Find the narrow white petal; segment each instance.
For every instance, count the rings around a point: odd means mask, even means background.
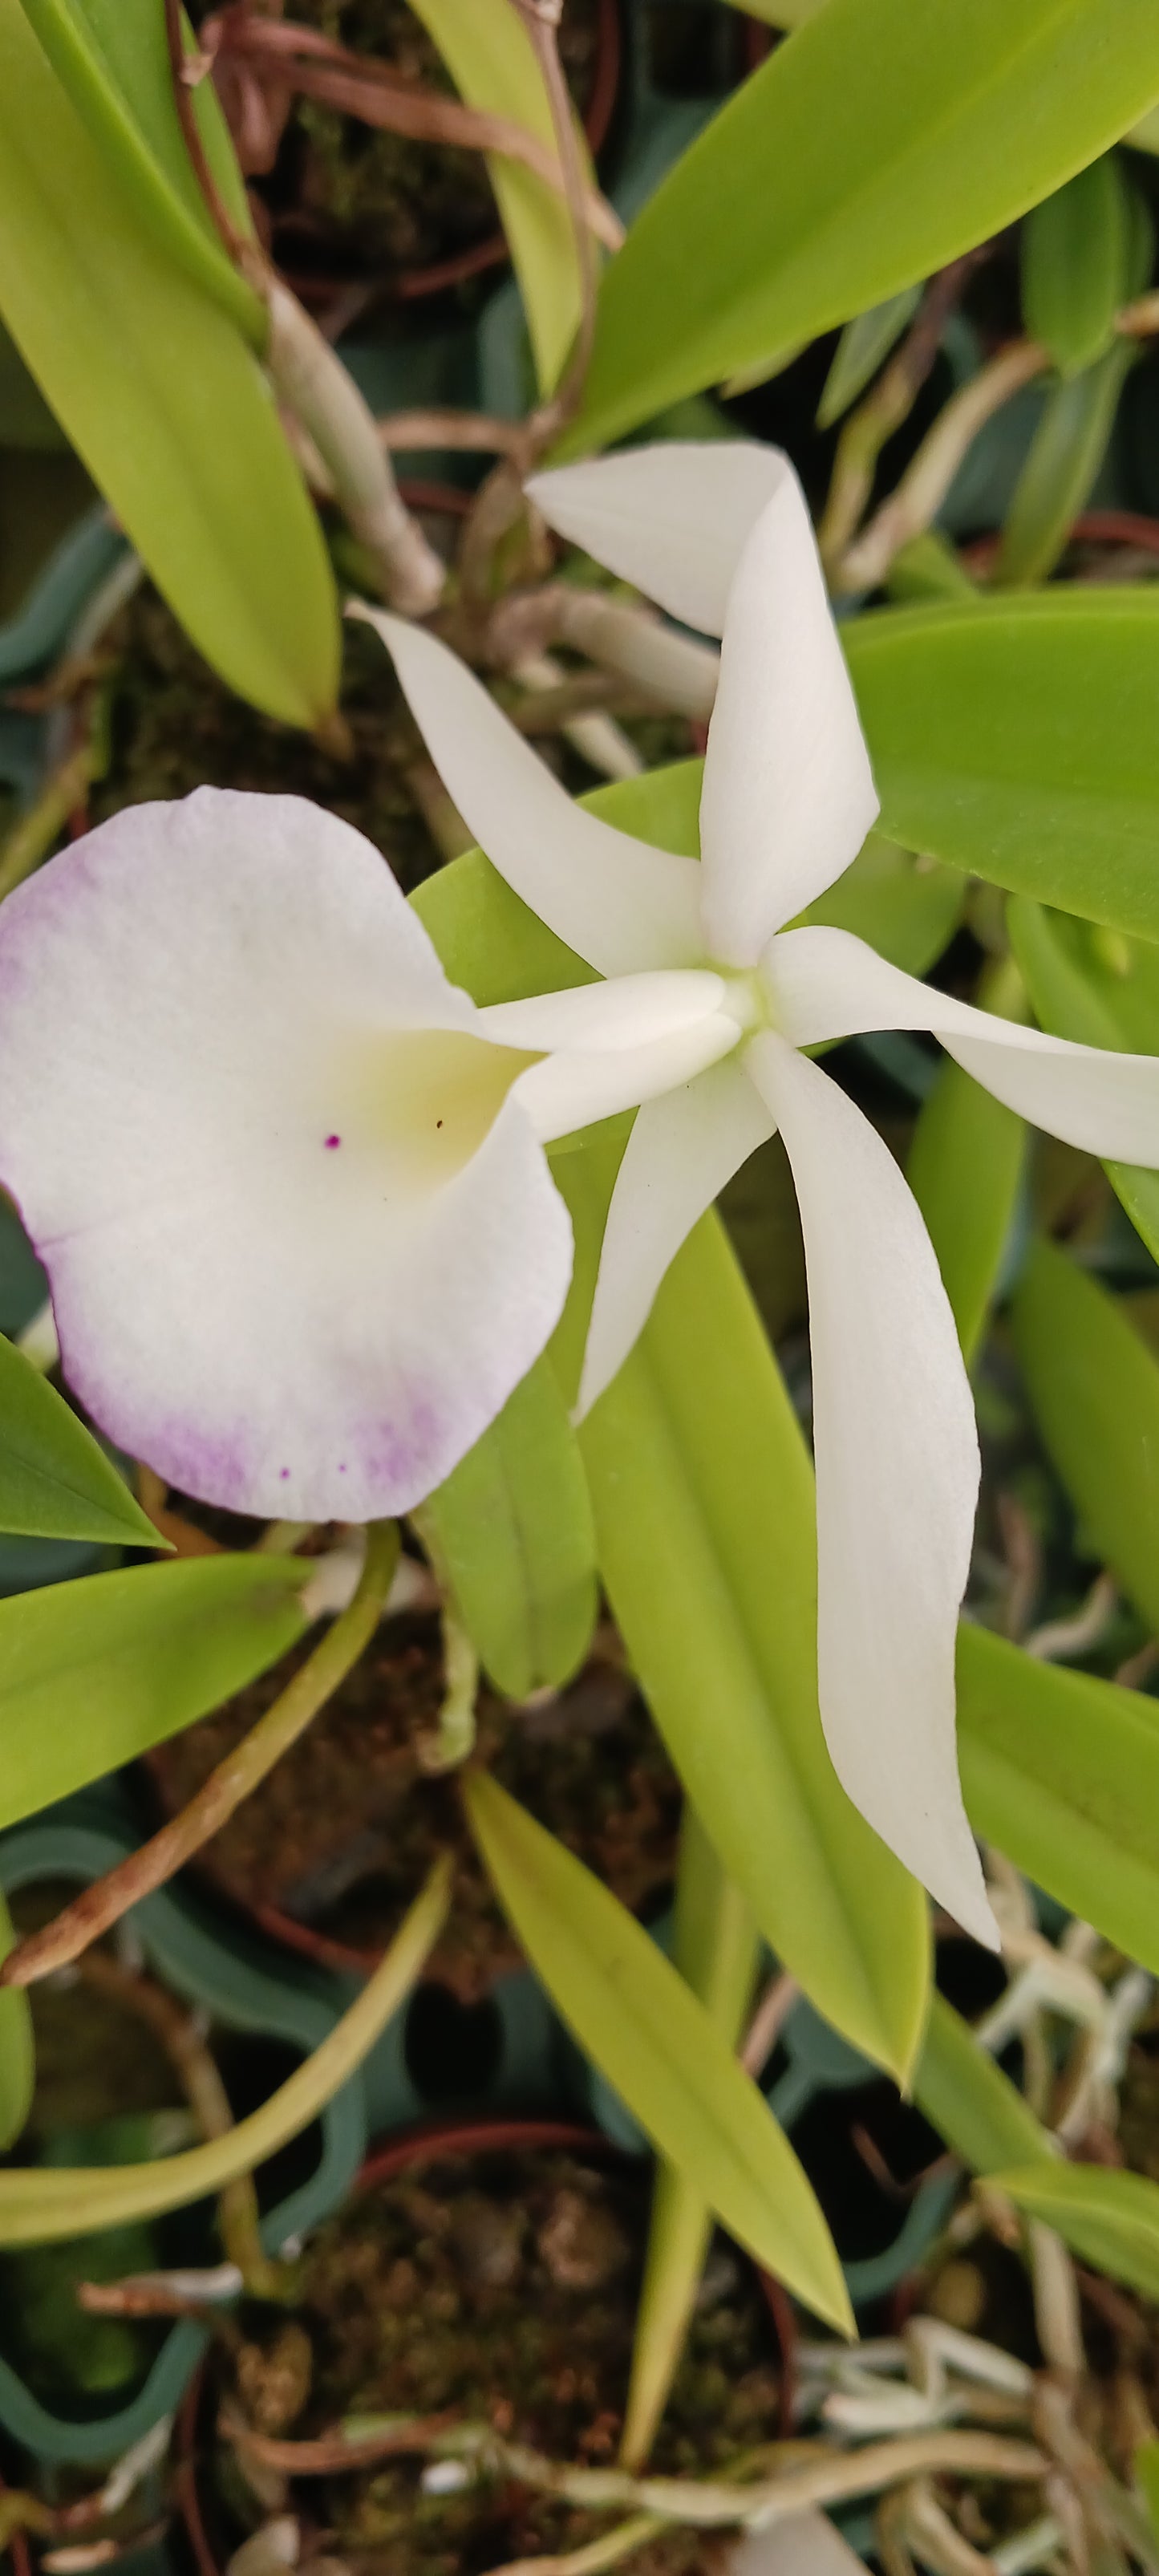
[[[719,1008],[725,993],[724,979],[710,969],[673,969],[624,976],[509,1003],[491,1005],[479,1012],[478,1027],[499,1044],[532,1050],[567,1049],[600,1050],[647,1044],[698,1022]]]
[[[48,1269],[68,1378],[104,1430],[175,1483],[218,1504],[267,1515],[362,1520],[418,1501],[474,1442],[543,1345],[561,1309],[570,1271],[570,1226],[531,1128],[508,1095],[527,1055],[488,1043],[378,853],[347,825],[300,800],[200,790],[182,804],[130,807],[10,896],[0,919],[0,1165]]]
[[[780,1129],[792,1166],[805,1240],[812,1359],[818,1531],[818,1674],[822,1721],[835,1769],[850,1798],[889,1846],[967,1930],[994,1947],[997,1937],[961,1795],[956,1762],[954,1657],[957,1617],[968,1573],[979,1472],[973,1405],[950,1308],[919,1211],[893,1158],[868,1122],[825,1073],[772,1034],[754,1039],[745,1058]]]
[[[636,1118],[615,1185],[604,1238],[577,1405],[577,1417],[585,1414],[617,1373],[643,1327],[665,1273],[694,1224],[752,1152],[774,1132],[774,1121],[741,1063],[730,1059],[643,1107]]]
[[[359,603],[355,612],[376,628],[391,655],[403,690],[442,781],[489,860],[512,888],[575,952],[606,975],[699,963],[704,951],[699,922],[700,869],[697,861],[664,853],[611,826],[573,801],[465,664],[435,637],[402,619]]]
[[[789,932],[774,941],[764,965],[780,1030],[797,1047],[870,1030],[909,1029],[930,1031],[982,1086],[1037,1126],[1086,1152],[1149,1167],[1159,1166],[1159,1057],[1091,1048],[988,1014],[935,990],[894,967],[854,935],[834,928],[818,927]]]
[[[664,441],[536,474],[526,484],[527,493],[552,527],[686,624],[714,636],[722,633],[730,587],[746,542],[765,507],[794,471],[778,449],[743,440],[704,442]]]
[[[772,933],[828,887],[854,859],[879,811],[851,685],[832,617],[806,505],[796,478],[788,471],[744,549],[731,590],[723,634],[720,682],[709,732],[701,810],[701,842],[704,877],[703,915],[710,954],[734,965],[754,963]]]
[[[511,1092],[542,1143],[550,1142],[689,1083],[736,1048],[742,1033],[738,1023],[728,1011],[709,1012],[688,1024],[635,1047],[562,1050],[547,1055],[518,1075]]]

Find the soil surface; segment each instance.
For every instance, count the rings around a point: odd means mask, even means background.
[[[648,2197],[647,2174],[568,2151],[502,2150],[465,2157],[435,2150],[431,2162],[365,2191],[311,2240],[298,2315],[242,2349],[237,2366],[238,2391],[250,2421],[272,2435],[316,2436],[347,2416],[452,2412],[562,2461],[605,2465],[616,2456],[629,2370]],[[608,2515],[596,2517],[500,2479],[478,2481],[449,2494],[423,2492],[420,2462],[412,2457],[302,2491],[303,2504],[327,2527],[318,2544],[369,2576],[468,2576],[532,2552],[576,2548],[608,2527]],[[665,2472],[710,2475],[776,2435],[779,2385],[770,2321],[756,2277],[728,2243],[718,2239],[710,2255],[687,2347],[652,2463]],[[632,2558],[638,2576],[675,2576],[702,2563],[703,2540],[688,2532]]]
[[[215,1875],[242,1902],[275,1908],[350,1948],[370,1953],[385,1947],[438,1850],[451,1846],[458,1862],[453,1914],[429,1968],[465,2001],[475,2001],[519,1956],[468,1839],[454,1787],[422,1770],[417,1743],[434,1728],[443,1686],[438,1620],[409,1613],[392,1619],[319,1717],[218,1835],[207,1855]],[[677,1780],[633,1683],[615,1664],[594,1661],[557,1701],[519,1711],[484,1693],[480,1710],[480,1748],[497,1778],[635,1910],[657,1910],[673,1877],[680,1796]],[[151,1758],[166,1808],[181,1806],[270,1705],[309,1649],[302,1645],[217,1712],[174,1737]]]

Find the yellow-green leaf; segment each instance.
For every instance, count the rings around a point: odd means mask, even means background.
[[[579,269],[570,219],[562,196],[522,164],[492,154],[488,164],[521,293],[541,392],[550,391],[558,378],[578,327],[581,307]],[[503,116],[524,127],[554,154],[556,145],[550,105],[529,35],[511,0],[412,0],[412,5],[438,47],[464,100],[475,109]]]
[[[7,1339],[0,1335],[0,1530],[13,1533],[157,1548],[164,1544],[132,1495],[124,1479],[68,1405]]]
[[[226,681],[263,710],[293,724],[314,726],[334,705],[338,665],[337,598],[320,530],[256,357],[236,326],[149,229],[47,60],[17,0],[0,0],[0,310],[33,375],[184,627]]]
[[[307,1623],[300,1596],[310,1567],[296,1559],[222,1553],[92,1576],[0,1600],[0,1827],[10,1825],[136,1757],[244,1686],[299,1638]]]
[[[842,2331],[852,2331],[852,2315],[838,2258],[810,2184],[763,2099],[705,2010],[645,1931],[601,1882],[490,1778],[478,1774],[463,1783],[469,1819],[493,1883],[531,1962],[582,2046],[614,2085],[660,2153],[683,2173],[738,2242],[820,2316]]]
[[[1145,2176],[1099,2165],[1045,2161],[996,2172],[989,2179],[1027,2215],[1053,2228],[1082,2260],[1153,2300],[1159,2297],[1159,2185]]]
[[[587,1488],[576,1439],[550,1365],[541,1359],[522,1381],[489,1429],[423,1508],[454,1591],[458,1611],[483,1664],[498,1689],[517,1701],[543,1685],[560,1685],[578,1668],[590,1641],[597,1608],[595,1537]]]

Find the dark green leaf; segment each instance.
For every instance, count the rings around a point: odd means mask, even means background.
[[[263,1555],[218,1555],[97,1575],[0,1600],[0,1740],[4,1748],[0,1827],[11,1824],[126,1763],[238,1691],[294,1643],[305,1627],[300,1594],[310,1568],[302,1561]]]
[[[1024,224],[1021,245],[1023,314],[1029,334],[1044,344],[1061,373],[1068,375],[1086,369],[1109,347],[1116,313],[1129,294],[1130,200],[1121,167],[1114,155],[1104,155],[1031,211]]]
[[[1001,885],[1130,933],[1159,938],[1159,666],[1159,596],[1146,590],[1058,587],[1041,593],[872,613],[849,622],[842,632],[882,801],[882,828],[908,849],[922,850]]]
[[[597,1607],[595,1540],[590,1503],[576,1440],[551,1367],[541,1359],[518,1387],[490,1428],[423,1508],[451,1582],[461,1618],[491,1679],[510,1699],[524,1700],[534,1688],[564,1683],[581,1663],[591,1638]]]
[[[1091,366],[1065,379],[1050,392],[1017,483],[1004,524],[993,578],[998,585],[1018,588],[1045,580],[1065,548],[1073,522],[1081,514],[1104,461],[1114,427],[1122,388],[1137,353],[1129,342],[1117,342]]]
[[[905,1171],[933,1242],[966,1360],[974,1354],[995,1289],[1017,1200],[1025,1156],[1025,1124],[953,1061],[946,1057],[918,1117]]]
[[[333,705],[338,665],[337,599],[321,533],[256,359],[234,324],[149,229],[52,70],[17,0],[0,0],[0,304],[10,331],[43,391],[179,619],[227,682],[271,715],[308,727],[317,723]]]
[[[920,281],[901,290],[845,324],[825,382],[817,414],[817,425],[822,431],[834,425],[876,373],[916,311],[923,290]]]
[[[475,1773],[464,1780],[464,1799],[487,1869],[529,1959],[584,2048],[607,2076],[666,2160],[676,2166],[737,2240],[821,2317],[844,2332],[853,2327],[841,2266],[813,2192],[788,2142],[715,2023],[656,1944],[606,1887],[488,1776]]]
[[[1054,1245],[1040,1241],[1025,1264],[1012,1310],[1016,1347],[1031,1405],[1047,1450],[1097,1554],[1119,1581],[1152,1632],[1159,1629],[1159,1492],[1154,1471],[1159,1449],[1159,1364],[1115,1298]]]
[[[595,345],[582,412],[558,450],[564,455],[602,446],[679,398],[808,340],[889,297],[1000,229],[1113,143],[1159,94],[1159,21],[1150,0],[972,0],[909,0],[827,0],[827,5],[737,91],[652,196],[602,282]]]
[[[58,1394],[7,1339],[0,1337],[0,1527],[4,1532],[160,1548],[164,1544],[101,1447]]]
[[[1159,1705],[1147,1696],[1037,1659],[982,1629],[964,1622],[958,1636],[958,1728],[960,1768],[967,1807],[973,1826],[1073,1913],[1091,1922],[1123,1952],[1159,1974]]]

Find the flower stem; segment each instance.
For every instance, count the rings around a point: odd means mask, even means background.
[[[370,1525],[365,1565],[352,1601],[262,1719],[218,1766],[188,1805],[144,1845],[91,1886],[47,1926],[14,1948],[0,1972],[0,1982],[26,1986],[73,1960],[138,1901],[164,1883],[217,1832],[299,1736],[350,1671],[375,1632],[400,1553],[397,1523],[381,1522]]]

